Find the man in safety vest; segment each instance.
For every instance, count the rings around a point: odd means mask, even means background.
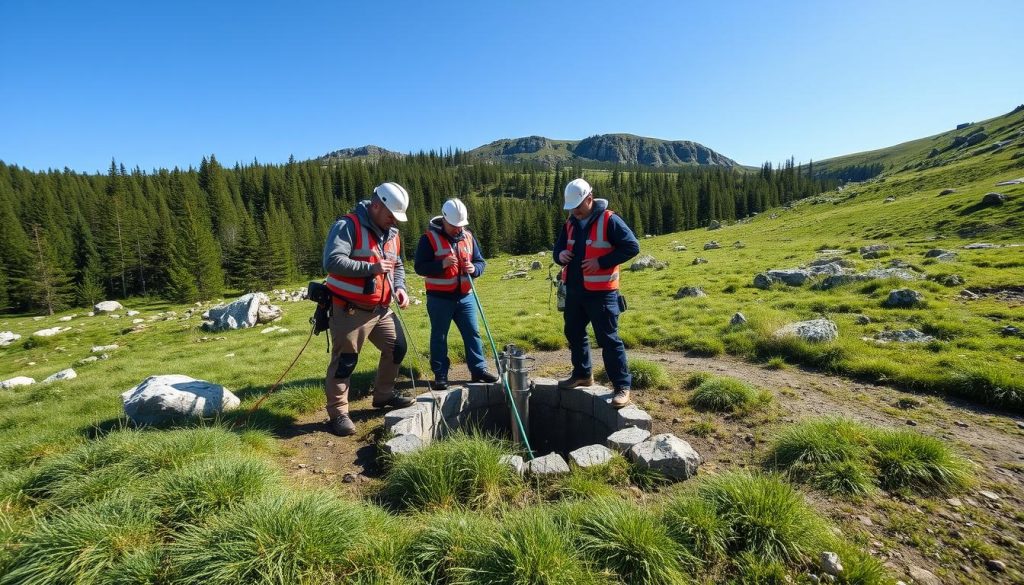
[[[407,349],[405,335],[395,315],[389,308],[393,296],[402,309],[408,306],[409,298],[405,290],[405,275],[397,223],[406,221],[409,196],[406,190],[396,183],[389,182],[376,186],[372,200],[359,202],[353,212],[339,219],[329,231],[323,255],[323,265],[328,275],[325,283],[332,293],[333,303],[329,324],[332,344],[332,353],[325,384],[330,431],[340,436],[353,435],[357,429],[349,416],[348,399],[351,376],[356,366],[360,349],[367,339],[381,351],[373,389],[373,407],[378,408],[411,406],[415,400],[395,392],[395,379]]]
[[[575,179],[565,186],[563,208],[571,212],[554,245],[553,256],[556,263],[562,266],[561,278],[566,287],[564,318],[564,332],[570,347],[573,370],[568,379],[559,381],[558,388],[567,389],[593,384],[587,324],[592,324],[597,342],[601,348],[604,365],[615,391],[612,403],[618,409],[629,403],[632,378],[629,371],[624,344],[618,334],[618,318],[625,304],[619,293],[619,266],[639,253],[639,244],[632,231],[618,215],[607,209],[607,200],[594,198],[591,186],[584,179]]]
[[[447,389],[450,363],[447,344],[449,330],[453,319],[461,335],[465,348],[467,365],[473,382],[496,382],[498,377],[487,371],[483,348],[476,318],[476,307],[470,279],[483,275],[485,262],[476,239],[466,227],[469,223],[467,207],[458,199],[449,199],[442,207],[442,215],[432,219],[417,247],[414,264],[416,273],[425,277],[427,309],[431,324],[430,349],[430,364],[434,375],[433,390]]]

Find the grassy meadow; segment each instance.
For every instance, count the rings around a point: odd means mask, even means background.
[[[0,352],[0,380],[26,375],[39,380],[73,366],[77,379],[0,391],[0,584],[31,583],[810,583],[822,551],[838,552],[845,568],[836,582],[870,584],[895,580],[861,543],[839,535],[820,508],[888,492],[929,501],[960,493],[975,482],[972,467],[942,441],[909,430],[894,432],[838,419],[804,421],[769,438],[759,470],[731,470],[670,487],[621,460],[555,480],[523,480],[493,461],[511,446],[467,435],[393,463],[392,471],[357,496],[343,490],[298,488],[279,464],[283,437],[294,421],[323,409],[322,380],[327,361],[323,337],[315,338],[282,387],[249,418],[246,414],[294,358],[308,335],[311,303],[282,303],[284,332],[263,333],[263,327],[212,334],[199,330],[201,307],[174,306],[158,300],[125,301],[146,327],[134,332],[132,318],[86,317],[82,309],[48,317],[0,316],[0,329],[24,336]],[[945,135],[889,152],[895,166],[883,176],[711,231],[697,230],[641,240],[641,251],[669,264],[664,270],[623,271],[622,290],[630,302],[620,332],[629,347],[706,356],[730,354],[778,369],[792,364],[996,407],[1005,412],[1024,413],[1024,336],[1003,333],[1004,326],[1024,327],[1024,184],[997,188],[994,183],[1024,176],[1024,138],[994,153],[921,156],[950,138]],[[498,345],[513,342],[534,351],[566,347],[547,274],[550,255],[493,259],[477,287]],[[184,374],[222,384],[242,398],[242,408],[222,418],[165,429],[134,429],[123,419],[119,395],[152,374]],[[836,255],[861,271],[903,262],[922,277],[911,283],[888,280],[855,282],[827,290],[776,284],[766,291],[751,285],[755,274]],[[738,415],[772,399],[737,380],[691,379],[694,406]],[[772,335],[787,322],[827,317],[838,325],[838,340],[817,345]],[[403,315],[425,371],[429,327],[424,304],[413,304]],[[925,304],[908,310],[884,307],[888,292],[906,286],[924,294]],[[936,339],[926,343],[877,343],[875,333],[914,328]],[[643,383],[653,390],[686,386],[648,362],[641,366]],[[372,378],[378,354],[369,344],[360,357],[354,384],[364,390]],[[1024,111],[984,125],[1020,136]],[[539,259],[544,268],[512,280],[500,279],[513,265]],[[892,249],[879,259],[863,260],[857,248],[882,242]],[[944,263],[924,256],[933,247],[954,251],[958,259]],[[110,345],[109,358],[79,365],[95,346]],[[31,332],[59,325],[72,329],[53,338],[34,338]],[[675,299],[677,289],[700,286],[707,297]],[[979,205],[990,190],[1009,197],[1002,206]],[[421,280],[411,276],[413,298],[424,299]],[[461,343],[453,335],[452,358],[462,359]],[[955,273],[964,283],[950,287],[940,281]],[[735,312],[744,313],[747,324],[729,325]],[[974,301],[960,295],[964,288],[982,295]],[[981,241],[1001,247],[963,249]],[[702,249],[712,239],[722,248]]]

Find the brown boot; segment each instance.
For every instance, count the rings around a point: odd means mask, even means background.
[[[611,403],[614,408],[622,408],[630,403],[630,388],[626,387],[622,388],[616,388],[613,395]]]
[[[348,414],[343,414],[330,420],[328,424],[330,431],[335,435],[343,437],[352,435],[356,433],[356,427]]]
[[[587,377],[575,377],[570,374],[570,377],[564,380],[560,380],[556,386],[560,389],[565,390],[583,386],[590,386],[594,385],[594,380],[592,375]]]

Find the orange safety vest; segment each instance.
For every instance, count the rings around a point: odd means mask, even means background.
[[[324,283],[335,295],[335,303],[339,304],[345,301],[364,306],[387,305],[391,302],[392,288],[387,285],[387,274],[371,275],[366,277],[354,276],[346,276],[330,273]],[[382,253],[378,241],[361,222],[358,216],[353,213],[344,216],[353,222],[355,239],[350,255],[351,259],[376,264],[385,256],[395,259],[399,258],[400,250],[400,239],[396,237],[385,242]]]
[[[452,254],[456,256],[456,263],[444,269],[440,275],[425,277],[425,287],[427,291],[433,291],[450,293],[458,291],[462,294],[468,294],[471,290],[470,275],[464,275],[460,279],[461,266],[465,260],[471,261],[473,257],[473,238],[469,230],[464,230],[464,238],[452,247],[450,241],[434,230],[428,228],[426,234],[434,251],[435,260],[440,260]]]
[[[613,251],[613,247],[608,240],[608,224],[614,212],[606,210],[591,224],[589,237],[586,241],[585,255],[584,260],[601,257]],[[588,291],[608,291],[619,290],[619,267],[617,265],[606,269],[600,269],[593,273],[582,273],[584,289]],[[566,223],[567,235],[567,249],[573,251],[575,243],[574,225],[570,218]],[[567,267],[563,267],[561,277],[563,282],[567,282],[568,274]]]

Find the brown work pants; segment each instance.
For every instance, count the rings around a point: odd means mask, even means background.
[[[399,370],[400,360],[396,363],[395,356],[399,333],[394,314],[388,307],[379,307],[373,311],[355,309],[350,312],[335,304],[329,323],[332,342],[332,356],[327,371],[325,386],[327,401],[326,408],[330,419],[348,413],[348,397],[352,372],[355,368],[360,350],[367,339],[381,351],[373,391],[373,402],[382,403],[393,397],[395,379]]]

